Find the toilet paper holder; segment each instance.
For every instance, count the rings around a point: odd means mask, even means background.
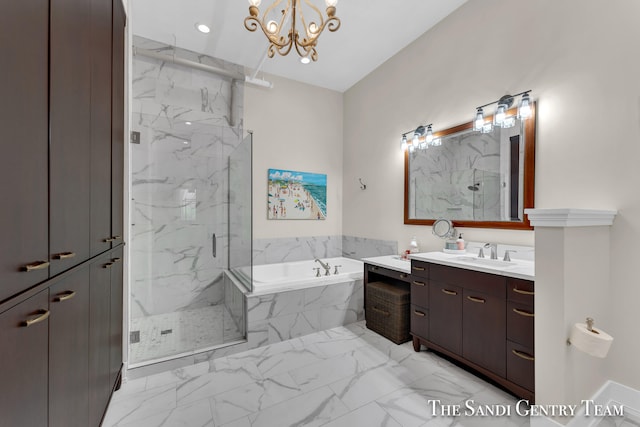
[[[589,317],[587,317],[586,320],[587,329],[591,332],[595,334],[599,334],[599,332],[598,331],[593,329],[594,321],[594,319]],[[569,338],[567,338],[566,343],[568,346],[571,345],[571,342]]]
[[[593,328],[594,320],[593,318],[588,317],[585,324],[576,323],[572,329],[569,337],[567,340],[567,345],[572,345],[581,351],[595,357],[605,358],[611,346],[613,339],[613,337],[601,330],[599,331]]]

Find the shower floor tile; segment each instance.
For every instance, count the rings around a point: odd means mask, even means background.
[[[130,332],[139,336],[139,342],[129,344],[129,359],[131,365],[147,361],[159,359],[210,347],[241,338],[243,334],[237,327],[226,307],[221,304],[211,306],[131,319]]]

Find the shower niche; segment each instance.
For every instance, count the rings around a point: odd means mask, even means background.
[[[242,71],[235,65],[143,38],[133,36],[131,130],[140,134],[139,142],[130,144],[131,220],[131,271],[129,305],[129,368],[210,350],[245,339],[244,306],[243,291],[231,277],[233,266],[251,265],[251,135],[243,139],[242,122],[243,83],[230,78],[161,58],[179,58],[234,72]]]

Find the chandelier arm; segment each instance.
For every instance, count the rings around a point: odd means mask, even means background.
[[[333,32],[337,31],[340,27],[340,19],[336,17],[332,17],[324,22],[322,28],[321,26],[315,37],[307,39],[303,39],[296,43],[303,47],[315,46],[317,42],[318,37],[323,31],[325,27],[330,31]]]

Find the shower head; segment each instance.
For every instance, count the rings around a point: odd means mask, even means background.
[[[479,182],[469,186],[467,188],[472,191],[478,191],[479,189],[480,184]]]

